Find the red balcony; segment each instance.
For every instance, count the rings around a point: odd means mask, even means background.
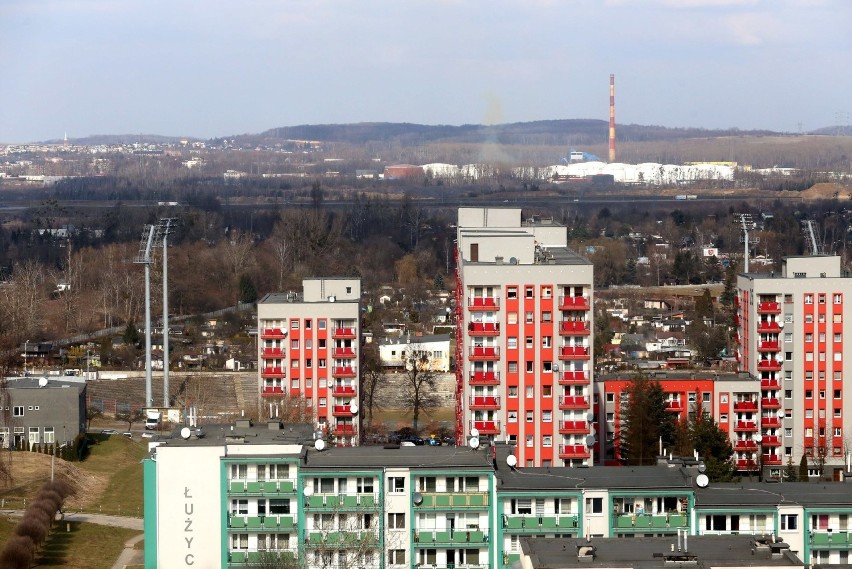
[[[779,398],[762,398],[761,403],[762,408],[767,409],[781,409],[781,404]]]
[[[334,328],[332,331],[332,339],[356,339],[356,329],[353,327],[342,327],[340,328]]]
[[[754,421],[738,421],[734,423],[734,432],[757,432],[757,423]]]
[[[333,426],[331,431],[333,435],[340,436],[350,436],[355,434],[356,430],[355,425],[351,423],[337,423]]]
[[[751,440],[738,440],[734,442],[733,447],[734,450],[739,452],[752,451],[756,451],[758,447],[757,441]]]
[[[500,408],[500,396],[471,396],[469,399],[469,408],[476,410],[495,410]]]
[[[762,441],[762,446],[767,447],[776,447],[781,445],[781,441],[779,436],[771,435],[764,435]]]
[[[776,302],[762,302],[758,304],[757,311],[758,314],[780,314],[781,310],[780,303]]]
[[[354,378],[356,375],[356,368],[349,366],[337,366],[332,368],[332,376],[335,378]]]
[[[470,322],[468,325],[468,331],[470,336],[496,336],[500,334],[500,324],[497,322]]]
[[[780,371],[782,366],[781,362],[779,362],[773,359],[758,360],[757,369],[760,371]]]
[[[741,322],[741,318],[740,318],[739,314],[735,314],[734,317],[734,324],[735,326],[739,326]]]
[[[781,419],[777,417],[761,417],[761,427],[765,429],[768,428],[780,428],[782,423]]]
[[[768,390],[777,390],[781,388],[780,381],[775,379],[765,379],[761,381],[761,389],[765,391]]]
[[[261,339],[282,339],[286,337],[286,331],[279,328],[267,328],[262,330],[261,335]]]
[[[735,401],[734,404],[734,411],[747,412],[756,412],[758,409],[758,405],[757,401]]]
[[[590,326],[589,322],[583,321],[561,321],[559,324],[559,333],[562,335],[588,335],[590,332]]]
[[[559,397],[559,409],[564,410],[574,410],[589,409],[589,403],[588,398],[581,396],[563,396],[565,395]]]
[[[586,385],[590,383],[589,374],[587,371],[564,371],[559,374],[558,381],[559,385]]]
[[[261,369],[261,378],[283,378],[286,376],[285,369],[281,367],[266,367]]]
[[[261,397],[280,397],[285,396],[286,392],[284,388],[280,386],[263,386],[261,390]]]
[[[332,395],[335,397],[348,397],[350,398],[355,397],[356,393],[355,387],[350,385],[335,385],[332,389]]]
[[[757,331],[760,333],[778,333],[781,331],[782,327],[780,322],[772,321],[760,321],[757,326]]]
[[[736,469],[739,471],[758,471],[759,467],[756,461],[751,459],[740,459],[736,461]]]
[[[763,454],[763,464],[771,466],[774,465],[782,465],[782,458],[780,455],[772,454]]]
[[[558,356],[560,360],[585,360],[589,358],[589,348],[582,346],[565,346],[560,348],[559,354]]]
[[[499,385],[500,381],[500,372],[470,371],[469,381],[471,385]]]
[[[499,297],[470,297],[468,300],[468,308],[471,310],[494,310],[499,308]]]
[[[559,304],[559,310],[568,311],[584,311],[590,309],[590,301],[588,296],[566,296],[564,295],[560,297]]]
[[[481,434],[500,434],[500,421],[486,420],[474,420],[469,422],[469,429],[476,429]]]
[[[274,357],[284,357],[284,349],[279,347],[280,348],[274,348],[266,347],[261,349],[261,356],[265,358]]]
[[[780,345],[778,341],[765,341],[761,342],[758,342],[757,350],[760,352],[776,352],[780,350]]]
[[[355,415],[352,411],[351,404],[347,404],[343,405],[332,405],[332,415],[336,417],[351,417]]]
[[[585,434],[589,433],[589,425],[584,421],[559,421],[559,434]]]
[[[680,400],[667,400],[666,403],[666,411],[681,412],[684,410],[684,403]]]
[[[559,459],[585,459],[590,458],[591,454],[590,450],[584,445],[559,445]]]
[[[332,357],[336,358],[345,359],[355,359],[356,355],[355,349],[351,347],[335,347],[332,351]]]
[[[499,360],[500,355],[500,350],[499,346],[491,346],[487,347],[469,347],[469,360],[474,361]]]

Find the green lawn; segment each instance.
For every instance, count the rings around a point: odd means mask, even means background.
[[[48,539],[38,553],[34,567],[41,568],[86,569],[110,569],[124,547],[124,542],[140,532],[133,530],[103,526],[88,523],[72,522],[68,524],[62,522],[56,524]],[[17,522],[16,518],[8,519],[4,517],[0,519],[0,544],[4,543],[11,534]],[[70,524],[70,532],[66,531]]]
[[[101,436],[98,444],[92,446],[90,455],[84,462],[75,464],[82,470],[110,476],[110,480],[98,504],[92,505],[85,510],[108,514],[142,517],[143,491],[143,470],[140,462],[147,453],[147,443],[143,440],[131,440],[121,435]]]

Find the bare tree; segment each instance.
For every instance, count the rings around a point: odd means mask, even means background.
[[[417,433],[419,420],[421,413],[428,414],[431,410],[440,406],[440,401],[436,393],[437,385],[437,374],[433,370],[432,354],[418,344],[409,344],[404,359],[403,383],[401,397],[402,402],[404,407],[411,410],[412,416],[412,428]]]
[[[378,345],[375,341],[365,345],[363,351],[363,358],[361,362],[361,407],[363,411],[363,420],[365,428],[373,422],[375,410],[381,410],[379,392],[388,385],[388,379],[384,372],[378,351]]]

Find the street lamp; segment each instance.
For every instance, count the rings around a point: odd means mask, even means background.
[[[762,435],[758,434],[753,436],[753,440],[757,443],[758,447],[758,480],[762,482],[763,466],[764,459],[763,456],[763,450],[762,443],[763,439]]]
[[[24,352],[23,357],[24,366],[23,367],[23,375],[27,377],[27,364],[28,346],[29,340],[25,340]]]

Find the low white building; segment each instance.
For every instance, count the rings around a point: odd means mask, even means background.
[[[447,333],[435,335],[413,336],[407,335],[384,339],[379,342],[379,355],[384,367],[401,369],[405,367],[413,351],[424,354],[429,362],[428,368],[432,371],[445,373],[450,371],[451,356],[450,337]]]

